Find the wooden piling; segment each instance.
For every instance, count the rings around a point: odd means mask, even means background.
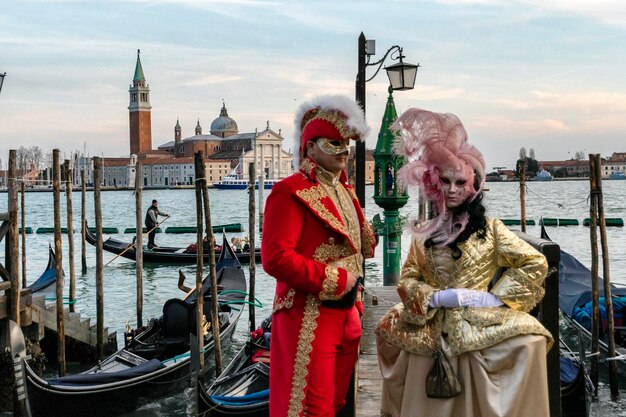
[[[215,240],[212,228],[212,224],[207,184],[205,163],[203,154],[201,152],[200,156],[201,178],[202,191],[207,241],[209,246],[208,250],[209,260],[209,275],[211,282],[211,298],[215,301],[211,303],[212,309],[212,323],[214,343],[215,369],[216,377],[220,375],[223,369],[222,360],[221,342],[219,320],[219,308],[217,286],[216,266],[215,257]]]
[[[590,188],[591,192],[590,205],[590,222],[591,266],[592,300],[592,333],[590,377],[593,383],[594,389],[592,395],[596,400],[598,396],[599,337],[600,321],[599,299],[598,278],[598,259],[597,236],[597,220],[598,216],[596,194],[595,190],[597,189],[595,173],[597,160],[594,158],[594,154],[589,154],[590,172]]]
[[[250,303],[249,306],[249,327],[251,332],[256,329],[255,318],[255,309],[254,305],[255,299],[256,258],[254,254],[256,246],[255,241],[255,214],[256,210],[255,206],[254,185],[254,179],[251,175],[249,182],[249,232],[249,249],[250,253],[249,274],[249,292],[248,299]],[[255,172],[255,163],[249,163],[249,172]],[[263,221],[261,215],[259,215],[259,222]],[[260,224],[259,228],[259,232],[262,232],[262,227]],[[261,190],[261,182],[258,183]],[[262,201],[260,196],[259,200]]]
[[[520,196],[521,218],[521,230],[524,234],[526,231],[526,210],[525,203],[526,181],[526,161],[522,161],[520,169]]]
[[[69,312],[75,312],[76,290],[75,262],[74,253],[74,241],[73,218],[72,191],[73,184],[72,183],[73,173],[70,160],[65,159],[64,164],[65,183],[67,214],[68,253],[69,273],[70,277],[69,288]]]
[[[96,229],[96,304],[97,324],[96,328],[97,334],[97,343],[96,348],[97,360],[102,359],[104,351],[104,311],[103,276],[103,248],[102,225],[101,198],[101,159],[95,156],[93,159],[94,193],[95,225]]]
[[[64,376],[66,372],[65,351],[65,333],[64,318],[63,295],[62,264],[61,218],[60,199],[61,178],[60,163],[60,153],[59,149],[53,149],[53,189],[54,211],[54,234],[55,248],[56,272],[58,279],[56,281],[56,305],[57,327],[57,349],[58,371],[59,376]]]
[[[258,217],[259,215],[259,233],[262,233],[263,228],[264,214],[264,176],[265,178],[263,167],[261,167],[261,174],[259,177],[259,190],[258,196],[259,200],[258,204],[259,210]],[[253,181],[250,189],[254,190],[255,186]],[[250,229],[250,234],[253,234],[254,229]]]
[[[600,231],[602,258],[604,291],[605,307],[607,313],[608,327],[608,344],[609,350],[608,354],[610,358],[615,357],[616,350],[615,345],[615,337],[614,312],[612,299],[609,256],[606,232],[606,227],[603,203],[602,182],[601,161],[600,154],[594,154],[594,165],[595,171],[590,174],[595,177],[596,188],[595,191]],[[613,360],[608,361],[609,369],[609,382],[612,402],[619,400],[619,394],[617,370],[617,363]]]
[[[85,170],[81,168],[81,270],[83,275],[87,273],[86,250],[86,177]]]
[[[9,273],[11,285],[10,298],[10,318],[19,325],[20,323],[20,307],[19,252],[17,192],[16,177],[17,173],[16,166],[16,150],[10,150],[9,155],[8,180],[7,182],[8,208],[10,226],[8,235],[9,239],[5,245],[5,262],[9,265],[5,265]]]
[[[143,322],[142,316],[143,312],[143,229],[142,191],[143,186],[142,177],[142,163],[138,161],[136,164],[135,179],[136,214],[136,243],[135,247],[136,259],[136,290],[137,328],[141,327]]]
[[[26,262],[26,237],[25,214],[25,184],[23,180],[21,183],[21,244],[22,251],[21,256],[22,269],[21,267],[22,279],[22,288],[27,288]]]
[[[203,259],[204,248],[203,241],[204,237],[203,222],[203,200],[202,191],[204,175],[202,171],[203,163],[202,165],[203,154],[201,150],[194,154],[195,182],[196,212],[197,220],[197,234],[196,249],[197,257],[196,280],[196,294],[197,298],[196,309],[196,332],[199,352],[198,359],[199,362],[194,366],[198,371],[198,375],[202,374],[204,363],[204,356],[203,352],[204,348],[203,325],[204,316],[203,309]],[[215,298],[212,303],[216,303]]]

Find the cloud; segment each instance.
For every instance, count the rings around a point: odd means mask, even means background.
[[[244,77],[240,76],[236,76],[221,74],[213,75],[204,76],[199,78],[191,79],[190,81],[181,83],[181,85],[186,86],[195,86],[215,84],[229,83],[241,80]]]

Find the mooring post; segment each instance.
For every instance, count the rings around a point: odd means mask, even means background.
[[[135,171],[136,222],[136,243],[135,247],[136,259],[136,291],[137,324],[137,328],[140,328],[143,324],[142,314],[143,310],[143,233],[142,190],[143,186],[142,163],[137,160]]]
[[[76,292],[75,262],[74,253],[74,234],[73,223],[72,186],[72,169],[70,160],[66,159],[64,162],[65,186],[66,195],[67,217],[68,243],[68,257],[70,281],[69,286],[69,312],[75,312]]]
[[[521,218],[521,230],[524,234],[526,231],[526,209],[525,205],[526,183],[526,161],[522,161],[520,169],[520,196]]]
[[[264,214],[264,170],[261,165],[261,173],[259,176],[259,180],[258,184],[259,188],[258,198],[259,200],[258,204],[259,210],[258,217],[259,215],[259,233],[262,233],[263,228]],[[253,234],[254,229],[249,229],[251,230],[250,234]],[[255,188],[254,183],[252,185],[252,191]]]
[[[21,302],[19,272],[19,249],[18,216],[17,189],[16,177],[17,173],[16,164],[16,150],[10,150],[9,155],[9,162],[7,188],[8,199],[9,225],[8,241],[6,243],[6,258],[5,263],[10,276],[11,285],[10,300],[10,318],[19,325],[20,323],[20,306]]]
[[[202,185],[203,187],[202,165],[203,153],[199,151],[194,154],[195,182],[196,211],[197,221],[197,234],[196,249],[197,257],[196,280],[196,296],[197,300],[196,307],[196,333],[199,352],[198,361],[195,365],[199,376],[201,374],[204,366],[204,352],[203,321],[204,317],[203,310],[204,299],[203,294],[203,269],[204,253],[203,206]],[[216,303],[215,298],[212,303]]]
[[[598,392],[599,340],[600,318],[599,301],[598,268],[597,228],[598,211],[597,198],[597,183],[595,175],[596,169],[596,160],[593,153],[589,155],[590,171],[590,190],[591,194],[590,203],[590,229],[591,263],[592,301],[592,333],[591,356],[591,363],[590,376],[594,387],[593,398],[598,399]]]
[[[249,290],[248,301],[250,302],[249,307],[249,327],[251,332],[256,329],[255,318],[255,309],[254,305],[255,299],[256,254],[255,233],[255,214],[256,210],[255,205],[255,195],[254,191],[255,185],[255,181],[254,176],[250,175],[248,190],[249,194],[249,251],[250,255],[249,272]],[[255,172],[255,162],[249,164],[249,173]],[[262,221],[261,210],[259,210],[259,220]],[[262,190],[262,182],[259,180],[259,189]],[[260,223],[259,227],[259,231],[262,232],[262,227]],[[261,195],[258,199],[262,202]]]
[[[93,158],[94,192],[95,226],[96,228],[96,304],[97,324],[96,328],[97,332],[97,344],[96,348],[97,356],[97,360],[102,359],[104,351],[104,311],[103,276],[103,248],[102,225],[101,198],[101,160],[98,156]]]
[[[54,234],[55,248],[56,270],[57,277],[56,284],[56,305],[57,327],[57,341],[58,347],[57,351],[58,367],[58,372],[59,376],[64,376],[66,372],[65,351],[65,337],[64,318],[63,295],[62,264],[61,216],[60,201],[60,183],[61,179],[60,162],[60,153],[59,149],[53,149],[53,189],[54,211]]]
[[[596,202],[598,209],[598,214],[602,255],[603,277],[605,306],[608,322],[608,336],[609,358],[615,357],[615,338],[614,311],[612,299],[609,256],[605,217],[604,213],[602,185],[601,159],[600,154],[594,154],[594,164],[595,172],[591,175],[594,175],[596,180]],[[612,401],[617,401],[619,397],[617,366],[616,360],[609,360],[609,380],[611,396]]]
[[[21,183],[21,245],[22,249],[21,258],[22,267],[21,271],[22,275],[22,288],[27,288],[26,263],[26,237],[25,214],[25,183],[23,180]]]
[[[81,171],[81,270],[83,275],[87,273],[86,250],[86,176],[84,168]]]

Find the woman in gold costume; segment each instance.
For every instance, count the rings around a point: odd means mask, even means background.
[[[383,379],[381,417],[491,417],[548,416],[546,353],[552,343],[552,335],[529,312],[544,296],[543,283],[547,270],[546,258],[506,228],[500,220],[487,218],[482,204],[485,163],[479,151],[468,143],[465,129],[456,116],[409,108],[397,121],[394,128],[400,132],[395,152],[405,158],[405,164],[399,172],[399,179],[406,185],[418,186],[421,194],[431,205],[435,217],[424,223],[411,222],[413,239],[397,288],[401,302],[390,309],[377,325],[378,356]],[[443,352],[461,386],[460,392],[449,398],[436,398],[426,381],[434,362],[435,352]],[[504,271],[494,284],[491,279],[501,267]]]

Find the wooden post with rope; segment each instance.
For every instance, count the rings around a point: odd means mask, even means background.
[[[248,191],[249,191],[249,250],[250,254],[249,271],[249,291],[248,300],[250,301],[249,308],[249,327],[251,332],[256,329],[255,318],[255,307],[254,305],[255,299],[256,256],[255,255],[256,248],[255,239],[255,214],[256,210],[255,205],[255,200],[254,185],[255,181],[254,177],[250,175]],[[249,172],[251,173],[255,172],[255,162],[249,164]],[[262,226],[260,223],[259,227],[259,231],[262,232]],[[259,187],[263,184],[259,181]],[[259,218],[261,222],[261,214]]]
[[[59,149],[53,149],[53,189],[54,211],[54,235],[55,247],[56,269],[57,278],[56,283],[56,305],[57,327],[57,348],[58,374],[60,377],[65,375],[66,371],[65,352],[65,335],[64,318],[63,295],[62,264],[61,220],[60,197],[60,182],[61,178],[60,163],[60,153]]]
[[[72,194],[72,186],[73,188],[72,179],[73,175],[72,174],[71,161],[66,159],[64,162],[65,185],[66,195],[68,242],[68,257],[70,278],[69,293],[69,312],[75,312],[76,288],[76,283],[74,257],[74,240],[73,217]]]
[[[590,205],[590,232],[591,254],[591,273],[592,295],[592,322],[591,363],[590,376],[594,387],[593,398],[597,399],[598,397],[599,338],[600,320],[598,277],[598,259],[597,236],[597,222],[598,216],[596,195],[595,191],[597,188],[595,175],[596,169],[595,165],[597,161],[594,158],[594,154],[589,154],[590,172],[590,188],[591,192]]]
[[[597,207],[599,223],[602,257],[605,308],[607,313],[608,325],[608,336],[609,358],[615,357],[615,336],[614,313],[611,290],[611,284],[608,245],[606,231],[606,226],[603,203],[602,183],[601,162],[600,154],[593,154],[595,171],[590,174],[595,177],[596,189],[591,191],[596,193],[595,203]],[[612,401],[618,401],[619,395],[617,369],[617,363],[613,360],[609,360],[609,382]]]
[[[96,351],[98,361],[102,358],[104,353],[104,301],[103,278],[103,248],[102,225],[101,200],[101,160],[98,156],[93,158],[94,192],[94,204],[95,214],[96,236],[96,307],[97,323],[96,327],[97,335]]]
[[[86,250],[86,174],[84,169],[81,169],[81,270],[83,275],[87,273]]]
[[[137,328],[141,328],[143,321],[142,317],[143,313],[143,245],[141,244],[136,245],[136,298],[137,320]],[[142,194],[142,163],[137,160],[135,171],[136,223],[136,242],[142,242],[143,238],[143,225]]]
[[[21,245],[22,251],[21,256],[22,270],[21,268],[22,278],[22,288],[27,288],[26,263],[26,237],[25,214],[25,184],[22,180],[21,187]]]
[[[263,229],[264,215],[264,171],[261,165],[261,173],[259,177],[258,187],[259,185],[258,196],[259,201],[258,203],[259,211],[258,209],[259,223],[259,233],[262,233]],[[253,181],[251,187],[252,194],[254,194],[255,185]],[[250,234],[252,235],[254,229],[250,229]],[[250,246],[253,247],[255,246]]]
[[[197,374],[202,375],[204,364],[204,356],[203,352],[204,348],[203,325],[204,314],[203,309],[204,300],[203,293],[203,254],[204,250],[203,213],[203,199],[202,195],[203,177],[202,163],[203,153],[199,151],[194,154],[195,182],[196,213],[197,221],[197,231],[196,252],[197,256],[196,277],[196,283],[195,287],[197,300],[196,305],[196,328],[197,344],[199,353],[196,364]]]
[[[201,177],[196,177],[201,179],[200,183],[202,187],[202,199],[203,199],[206,234],[208,245],[209,275],[211,282],[211,296],[213,301],[211,304],[212,310],[211,314],[214,343],[215,366],[216,364],[215,373],[217,378],[222,372],[223,367],[222,360],[221,342],[220,335],[219,312],[215,255],[215,241],[213,233],[209,198],[206,177],[206,172],[204,156],[201,151],[198,158],[201,171]]]
[[[11,287],[10,296],[10,317],[15,323],[20,324],[20,301],[21,295],[20,291],[19,254],[19,247],[17,193],[16,177],[17,173],[16,164],[16,150],[9,150],[9,159],[7,189],[8,200],[7,205],[9,216],[9,222],[10,222],[8,234],[9,238],[5,246],[5,263],[10,276]]]
[[[521,163],[520,170],[520,196],[521,218],[521,230],[524,234],[526,231],[526,208],[525,204],[526,188],[526,162],[525,160]]]

